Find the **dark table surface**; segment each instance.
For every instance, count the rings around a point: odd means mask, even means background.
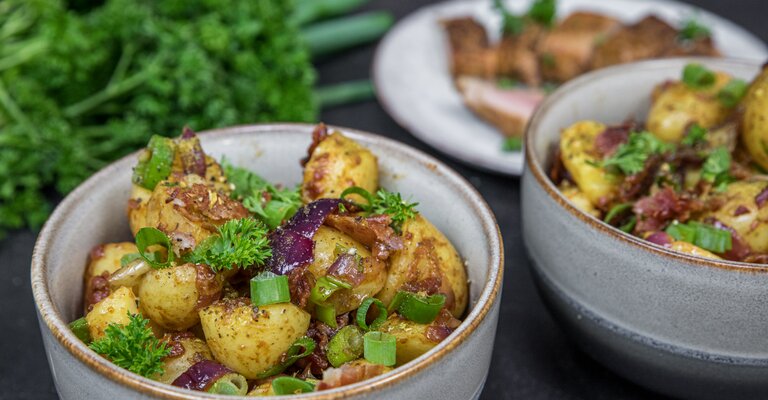
[[[504,239],[506,258],[503,295],[494,355],[482,399],[512,398],[519,399],[650,399],[659,397],[615,375],[575,348],[542,305],[529,274],[527,256],[523,245],[520,228],[520,188],[518,180],[480,172],[437,153],[439,158],[463,175],[481,192],[496,214]],[[0,263],[5,274],[0,281],[0,317],[3,322],[0,332],[0,399],[52,399],[57,398],[41,340],[29,280],[29,264],[36,233],[18,230],[0,243]],[[415,139],[393,121],[375,101],[324,111],[321,119],[327,123],[356,128],[388,136],[430,153],[436,152]],[[689,2],[728,18],[768,41],[768,4],[761,0],[698,0]],[[375,47],[368,46],[352,50],[318,64],[320,83],[329,83],[368,77]],[[391,10],[399,19],[431,1],[425,0],[374,0],[365,8]]]

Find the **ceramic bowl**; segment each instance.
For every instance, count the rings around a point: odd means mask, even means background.
[[[764,398],[768,392],[768,266],[705,259],[674,252],[624,233],[580,211],[560,194],[547,175],[551,159],[550,147],[557,143],[561,130],[577,120],[590,119],[607,123],[618,123],[632,117],[643,118],[647,115],[652,87],[667,79],[677,79],[688,62],[694,61],[750,81],[760,69],[760,63],[725,59],[671,59],[618,66],[587,74],[565,85],[548,98],[538,110],[529,125],[525,145],[526,165],[522,180],[522,208],[524,237],[540,292],[554,314],[581,347],[595,358],[620,374],[642,385],[660,392],[686,398]]]
[[[401,367],[374,379],[336,389],[298,396],[313,399],[361,398],[370,399],[410,398],[427,399],[461,399],[476,398],[482,390],[490,363],[498,316],[502,279],[503,252],[499,230],[492,212],[479,194],[458,174],[430,156],[387,138],[344,128],[337,128],[378,155],[382,186],[419,201],[419,210],[446,234],[466,261],[470,284],[470,309],[460,327],[431,351]],[[62,399],[107,399],[152,398],[182,399],[218,397],[206,393],[189,391],[147,379],[117,367],[92,351],[75,337],[67,327],[67,323],[80,316],[84,269],[89,249],[98,244],[131,239],[124,208],[129,197],[131,171],[136,159],[135,154],[126,157],[101,170],[81,185],[61,202],[41,231],[35,247],[32,261],[31,280],[46,351],[57,389]],[[312,126],[300,124],[278,124],[235,127],[200,134],[202,144],[207,153],[219,159],[224,156],[234,164],[254,170],[269,180],[291,185],[298,183],[302,175],[299,160],[305,155],[311,139]]]

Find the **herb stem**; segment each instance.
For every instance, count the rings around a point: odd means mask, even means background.
[[[318,88],[315,92],[319,104],[322,109],[368,100],[374,97],[374,89],[370,80],[366,79],[339,83]]]
[[[124,94],[134,89],[142,84],[149,79],[151,70],[147,69],[123,80],[115,84],[108,85],[106,88],[76,103],[66,107],[62,112],[66,117],[73,118],[77,117],[97,107],[101,104],[109,100]]]

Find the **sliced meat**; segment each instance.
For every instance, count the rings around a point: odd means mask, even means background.
[[[496,47],[497,59],[496,73],[498,76],[515,78],[530,86],[538,86],[541,82],[541,78],[539,72],[539,61],[535,50],[541,37],[544,33],[544,29],[541,25],[529,23],[526,26],[524,31],[518,35],[510,35],[504,36]]]
[[[677,45],[678,30],[656,16],[651,15],[634,24],[627,26],[617,31],[596,47],[592,64],[593,69],[640,60],[660,57]]]
[[[709,56],[718,57],[722,55],[715,46],[714,41],[709,37],[686,41],[676,41],[674,46],[668,49],[662,56],[665,57],[694,56]]]
[[[506,136],[521,136],[529,119],[538,105],[543,99],[545,95],[542,90],[521,88],[503,89],[499,88],[496,82],[469,77],[460,77],[457,81],[457,85],[467,106],[479,116],[497,128]]]
[[[592,57],[595,44],[607,38],[609,34],[621,27],[620,22],[613,18],[599,14],[587,12],[574,12],[564,19],[554,28],[543,36],[538,44],[537,53],[541,68],[541,73],[544,80],[562,82],[569,80],[579,75],[588,69]]]
[[[464,75],[490,77],[494,75],[497,62],[495,51],[489,47],[489,42],[485,28],[473,18],[466,17],[440,21],[446,32],[449,44],[451,73],[455,76]]]

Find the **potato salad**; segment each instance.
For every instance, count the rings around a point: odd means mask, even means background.
[[[380,186],[377,156],[357,142],[320,124],[314,130],[300,186],[286,187],[266,181],[257,173],[205,155],[198,137],[187,127],[176,140],[154,135],[134,168],[127,216],[134,240],[102,244],[91,250],[84,276],[84,317],[70,323],[71,330],[94,351],[119,366],[145,377],[183,388],[220,394],[259,396],[305,393],[343,386],[381,375],[422,355],[448,337],[458,327],[468,305],[468,285],[464,262],[450,241],[417,210],[418,204]]]
[[[659,83],[653,90],[650,109],[644,123],[631,120],[618,125],[607,125],[598,121],[579,121],[562,130],[550,176],[565,197],[581,210],[621,230],[673,250],[701,257],[763,264],[768,263],[768,146],[768,66],[750,83],[696,63],[685,65],[679,79]]]

